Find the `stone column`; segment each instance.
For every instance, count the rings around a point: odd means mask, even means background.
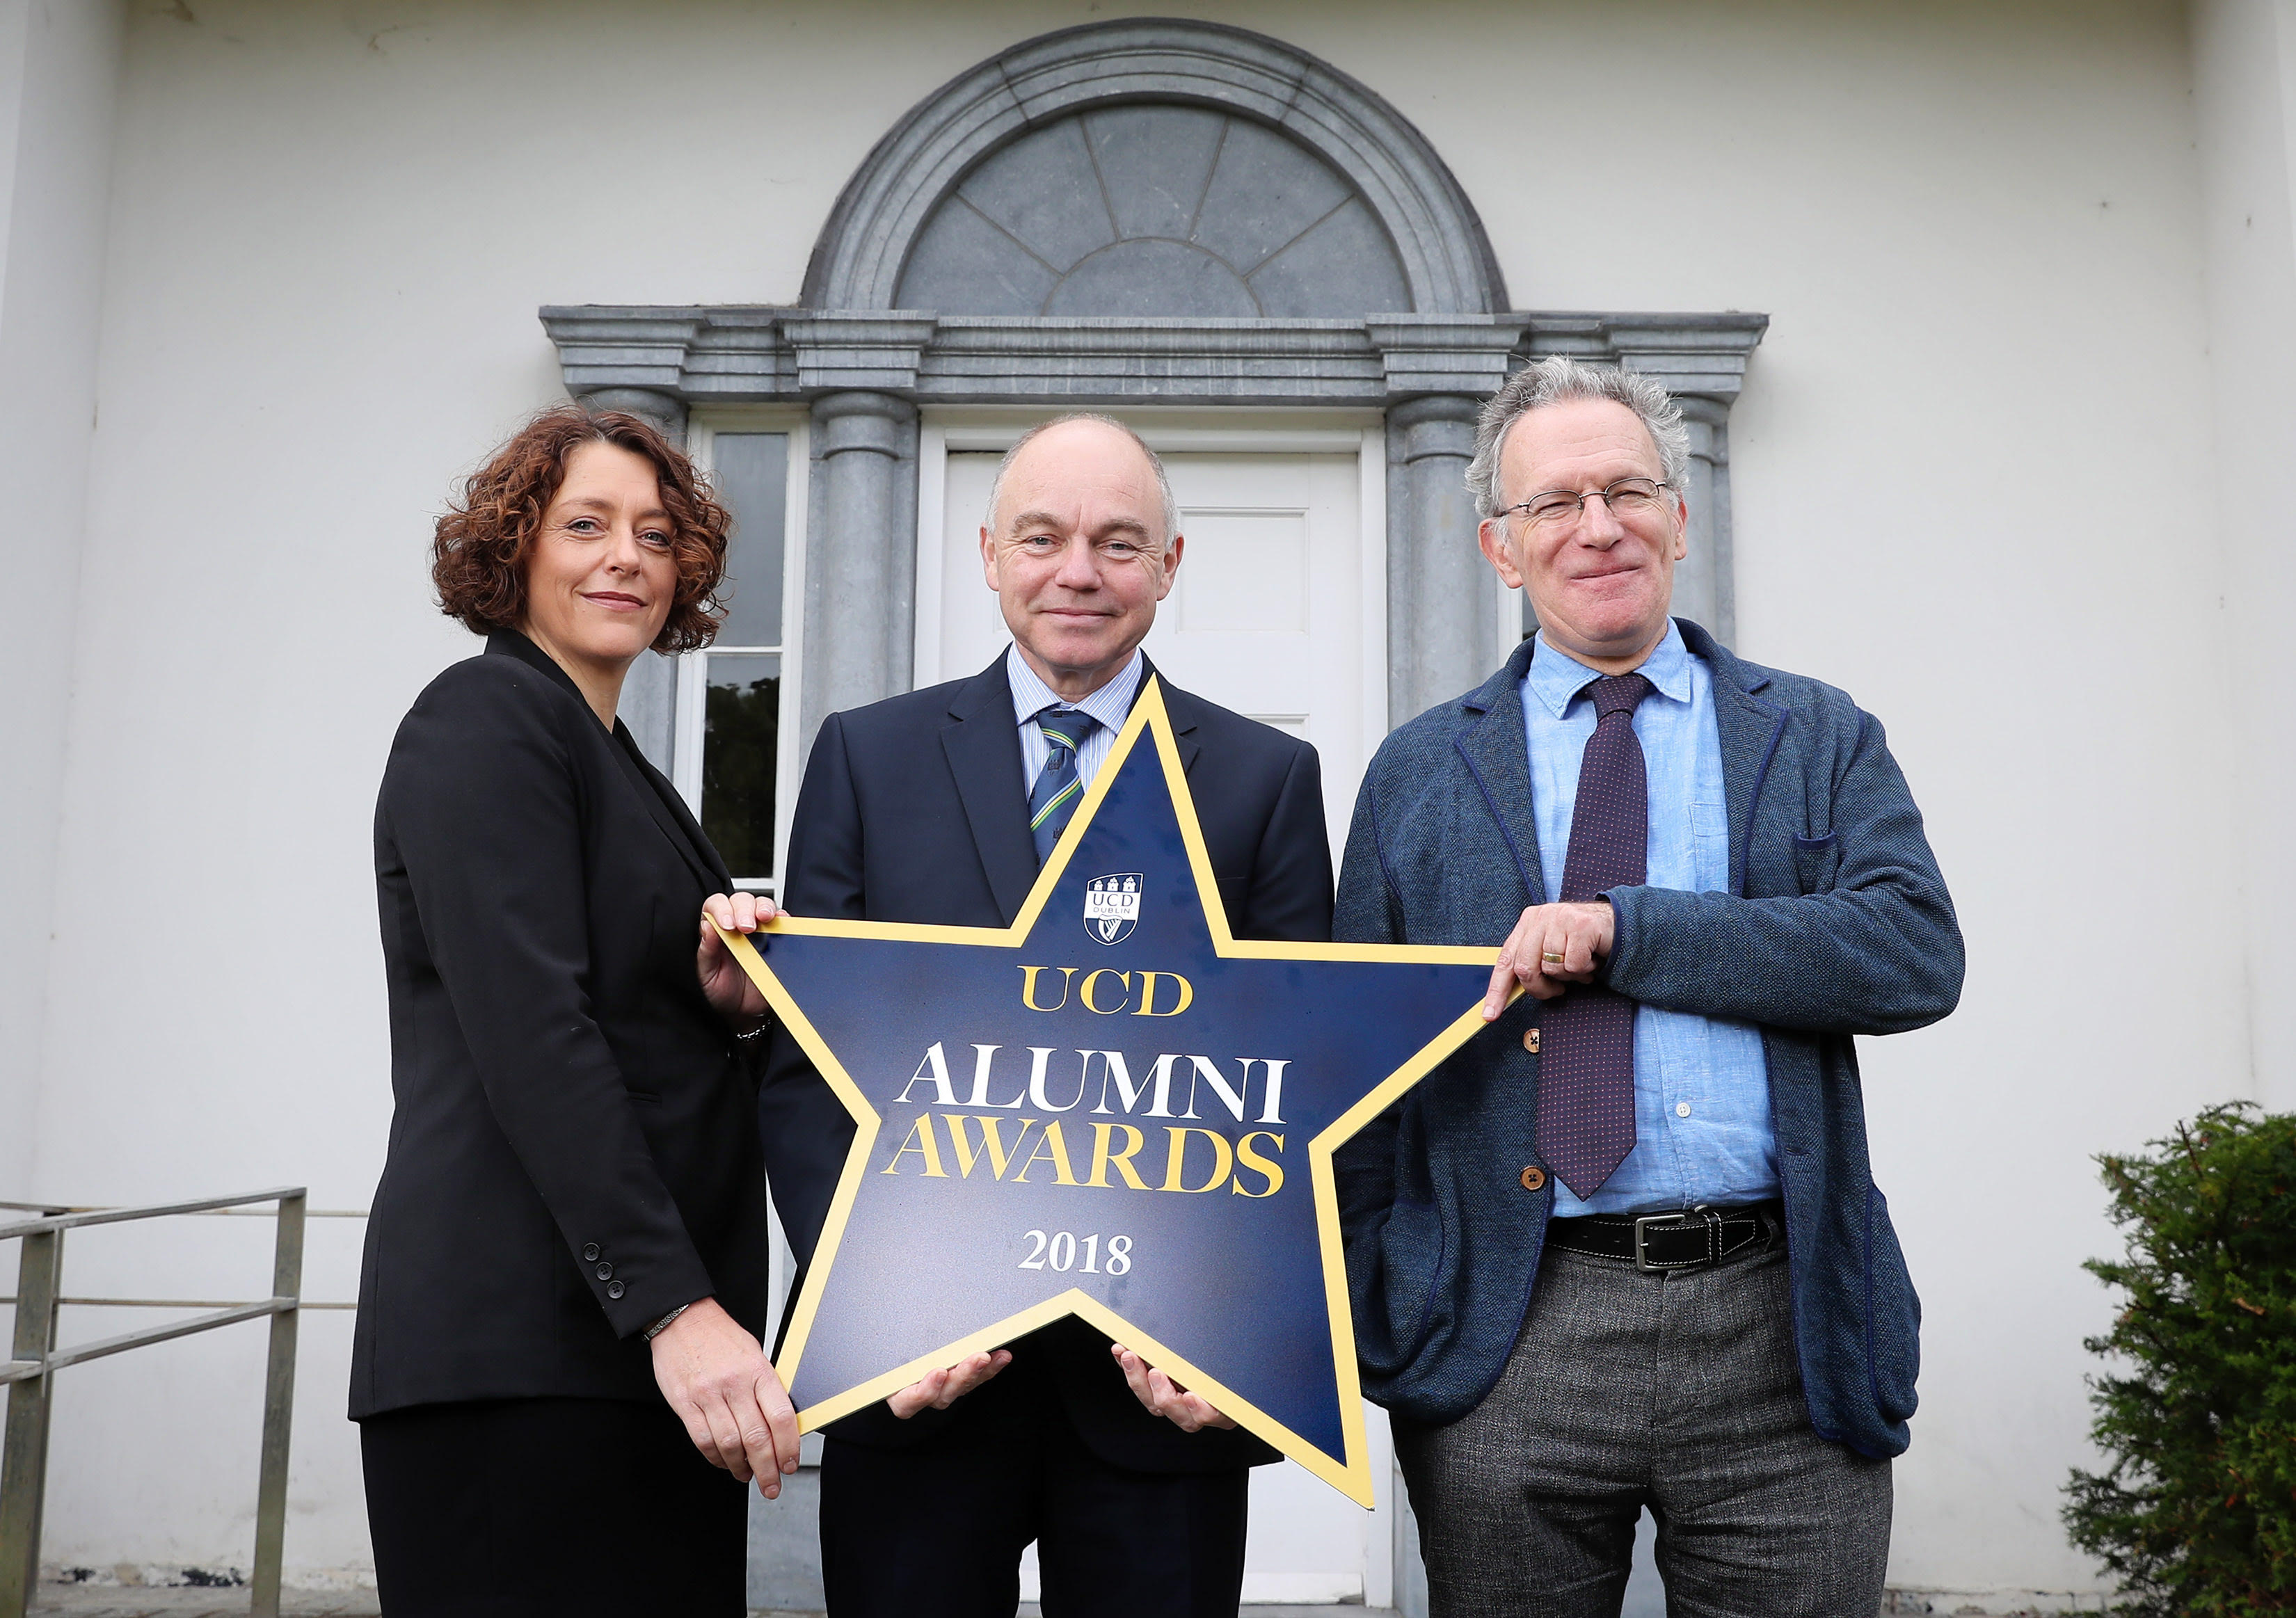
[[[907,691],[913,680],[917,492],[917,417],[911,398],[918,384],[922,354],[936,326],[931,315],[898,311],[811,311],[781,322],[793,351],[797,385],[813,398],[802,662],[799,674],[799,751],[805,757],[826,715]]]
[[[1389,722],[1390,728],[1482,682],[1513,643],[1502,644],[1496,602],[1497,585],[1477,545],[1478,518],[1464,482],[1481,404],[1503,383],[1524,326],[1521,315],[1382,315],[1365,322],[1366,333],[1380,351],[1387,387]]]
[[[850,390],[824,395],[813,403],[800,751],[804,756],[825,715],[910,690],[913,674],[917,488],[917,426],[915,408],[906,399],[885,392]]]
[[[1389,722],[1391,728],[1480,683],[1501,659],[1492,573],[1477,543],[1478,519],[1464,483],[1481,399],[1449,394],[1420,397],[1395,406],[1388,413],[1388,547]]]
[[[1727,647],[1734,637],[1734,569],[1731,564],[1727,429],[1727,402],[1702,396],[1677,396],[1691,440],[1690,486],[1685,493],[1688,509],[1687,558],[1677,567],[1674,614],[1702,625]]]

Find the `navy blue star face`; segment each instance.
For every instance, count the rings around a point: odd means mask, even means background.
[[[1475,1031],[1494,952],[1234,942],[1229,938],[1160,699],[1152,686],[1011,931],[790,921],[744,958],[857,1121],[853,1151],[794,1319],[782,1368],[809,1428],[876,1400],[930,1369],[1071,1312],[1079,1314],[1367,1505],[1369,1483],[1330,1162],[1331,1151]]]

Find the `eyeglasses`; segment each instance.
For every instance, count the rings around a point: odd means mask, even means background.
[[[1502,511],[1500,516],[1523,512],[1529,527],[1554,527],[1573,523],[1584,515],[1584,503],[1590,498],[1601,498],[1612,517],[1624,519],[1647,515],[1660,505],[1661,492],[1672,488],[1669,482],[1639,477],[1619,479],[1603,489],[1578,494],[1564,490],[1548,490]]]

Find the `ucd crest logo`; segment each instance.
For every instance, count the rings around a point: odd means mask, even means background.
[[[1085,895],[1084,920],[1087,935],[1100,944],[1111,945],[1120,942],[1134,931],[1139,917],[1144,878],[1140,873],[1103,875],[1089,880]]]

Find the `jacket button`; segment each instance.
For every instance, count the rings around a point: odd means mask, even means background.
[[[585,1262],[595,1262],[600,1258],[601,1249],[597,1243],[586,1244],[582,1250],[582,1255]]]
[[[595,1273],[598,1279],[602,1281],[611,1280],[615,1273],[611,1263],[601,1263],[597,1264]]]
[[[1546,1185],[1547,1177],[1544,1170],[1534,1164],[1524,1167],[1520,1175],[1521,1183],[1526,1191],[1538,1192]]]
[[[623,1282],[612,1281],[606,1287],[606,1293],[610,1299],[619,1300],[623,1296],[626,1290]]]
[[[1536,1055],[1540,1051],[1540,1029],[1535,1026],[1526,1030],[1522,1037],[1522,1044],[1527,1052]]]

